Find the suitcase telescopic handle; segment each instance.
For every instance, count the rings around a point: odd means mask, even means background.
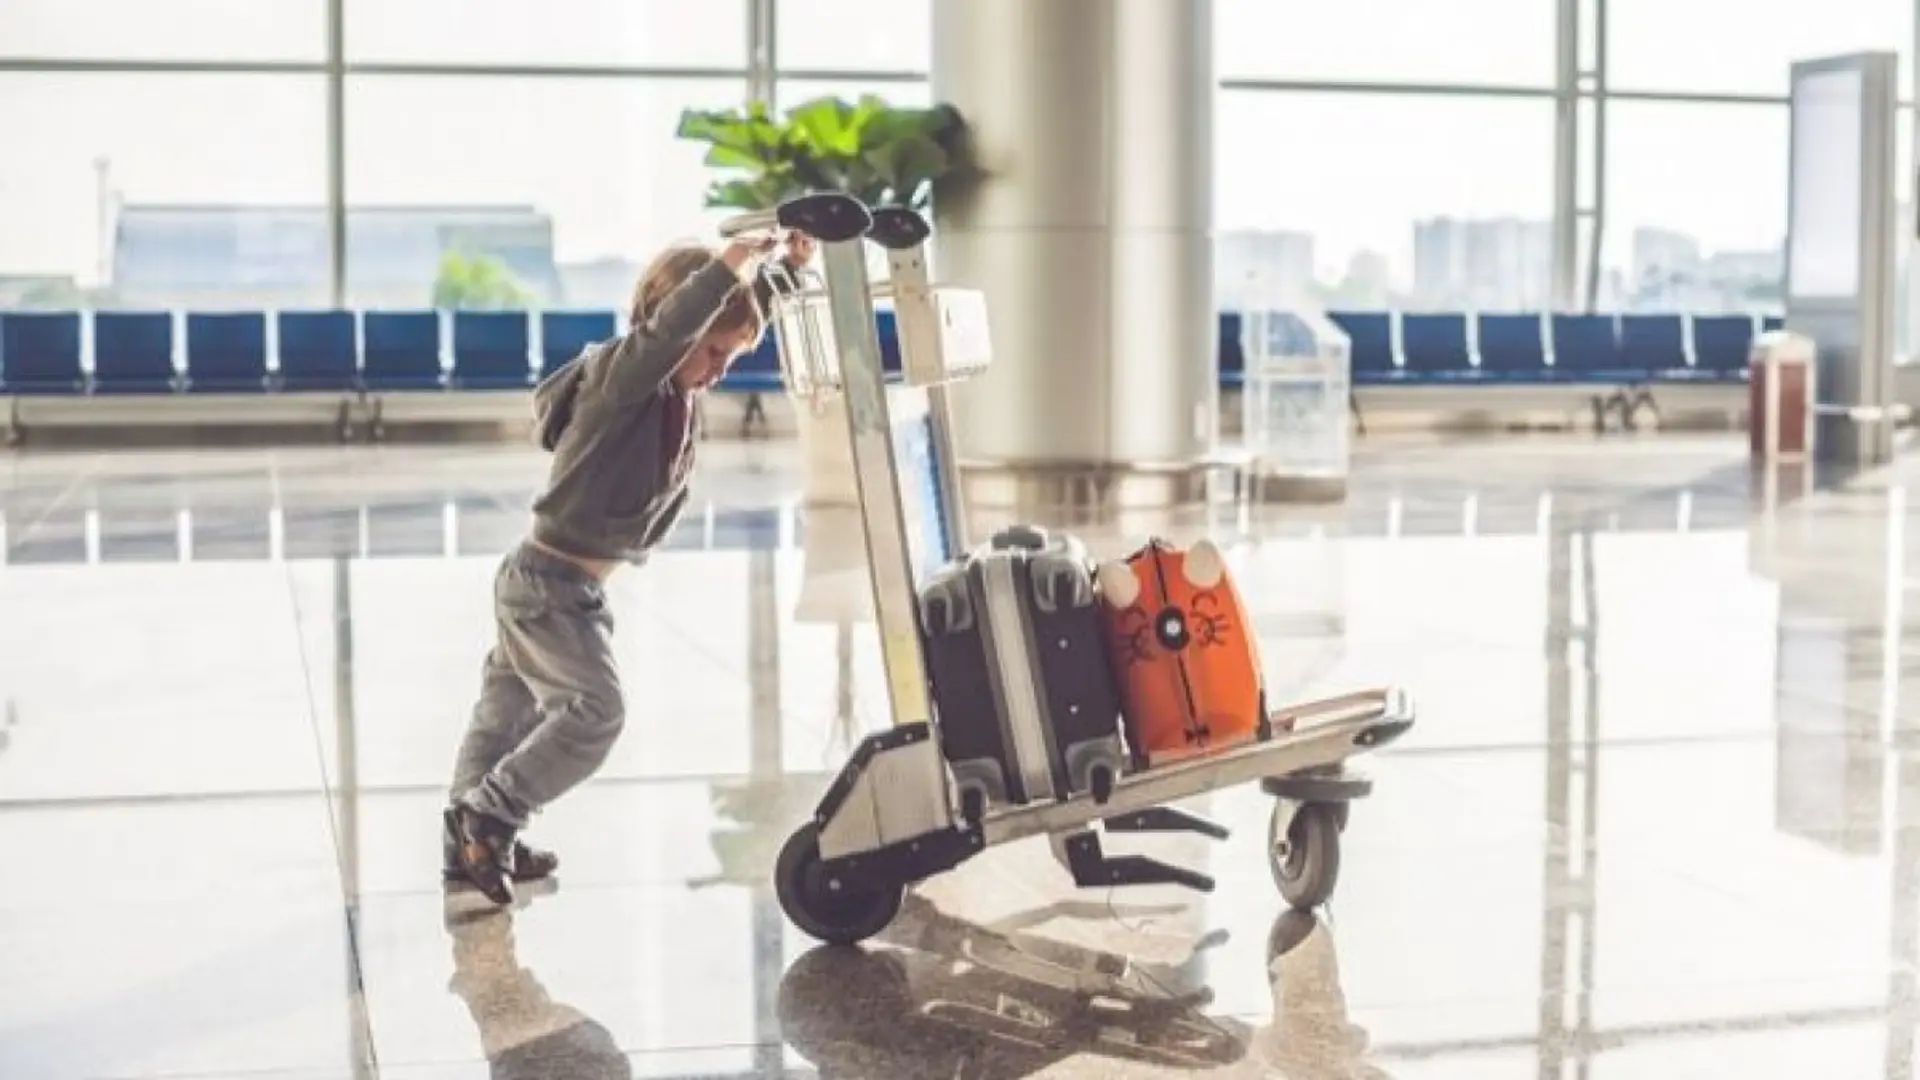
[[[1041,551],[1048,547],[1048,535],[1044,529],[1030,525],[1014,525],[994,533],[990,539],[990,545],[993,550],[1018,550]]]

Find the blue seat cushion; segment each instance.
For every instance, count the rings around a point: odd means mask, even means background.
[[[363,362],[362,379],[369,390],[412,390],[440,388],[444,383],[440,352],[439,315],[434,312],[367,312],[362,315]]]
[[[264,390],[267,372],[265,316],[257,313],[220,314],[188,313],[186,326],[188,390],[193,391],[247,392]]]
[[[533,377],[530,353],[529,316],[523,312],[456,312],[453,317],[453,353],[452,378],[455,386],[471,389],[524,389],[531,384]]]
[[[1614,317],[1610,315],[1590,314],[1555,314],[1550,317],[1550,330],[1553,347],[1553,380],[1560,382],[1614,384],[1643,381],[1644,373],[1634,371],[1621,361]]]
[[[21,394],[75,393],[83,387],[83,373],[81,363],[81,314],[73,312],[0,313],[0,383],[8,393]]]
[[[1458,314],[1409,314],[1402,317],[1402,341],[1406,369],[1425,379],[1473,379],[1477,377],[1472,365],[1466,316]]]
[[[94,358],[93,389],[101,393],[151,393],[172,391],[177,376],[173,363],[173,322],[170,314],[159,312],[98,312],[94,318]]]
[[[1536,314],[1482,315],[1478,320],[1479,374],[1482,380],[1501,382],[1537,382],[1548,378],[1543,318]]]
[[[279,383],[286,389],[296,391],[352,391],[359,385],[359,355],[355,317],[351,311],[283,311],[278,317]]]
[[[1754,338],[1754,319],[1745,315],[1705,315],[1692,319],[1695,363],[1700,370],[1720,379],[1744,379]]]
[[[547,311],[541,315],[541,378],[549,375],[579,355],[589,345],[610,339],[615,335],[617,321],[615,313],[610,311]]]

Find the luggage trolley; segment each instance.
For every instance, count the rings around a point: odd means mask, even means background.
[[[784,381],[795,396],[843,395],[894,725],[861,741],[806,821],[785,842],[774,869],[777,894],[787,916],[803,931],[829,944],[849,945],[881,933],[899,912],[906,886],[953,868],[991,845],[1044,834],[1077,886],[1176,884],[1208,892],[1214,884],[1206,875],[1139,855],[1105,856],[1098,833],[1190,831],[1224,840],[1225,828],[1167,804],[1229,786],[1258,780],[1276,800],[1269,831],[1269,863],[1280,892],[1292,907],[1310,910],[1329,899],[1337,876],[1340,838],[1350,801],[1370,793],[1370,782],[1341,768],[1346,758],[1395,740],[1414,724],[1412,701],[1397,689],[1371,690],[1276,710],[1268,738],[1126,773],[1079,794],[1011,806],[956,799],[956,786],[942,752],[928,678],[917,586],[948,560],[966,537],[945,386],[980,372],[991,362],[985,305],[980,292],[932,285],[924,248],[932,230],[920,214],[900,208],[869,209],[851,196],[817,193],[722,223],[724,237],[796,229],[812,235],[821,246],[825,285],[778,292],[774,307]],[[876,331],[874,300],[891,296],[901,345],[901,381],[888,385]],[[891,283],[876,290],[865,270],[868,240],[886,251]]]

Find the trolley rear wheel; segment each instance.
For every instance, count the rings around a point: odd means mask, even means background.
[[[809,822],[795,831],[782,847],[775,868],[776,895],[786,916],[802,931],[827,944],[843,946],[857,944],[883,931],[899,913],[903,897],[902,887],[853,889],[829,879],[821,870],[818,826]]]

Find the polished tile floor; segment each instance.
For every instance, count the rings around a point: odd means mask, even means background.
[[[780,447],[714,447],[700,501],[669,550],[613,587],[633,722],[603,776],[545,814],[534,833],[567,859],[559,888],[498,914],[438,885],[436,811],[489,632],[487,584],[495,558],[517,535],[542,459],[516,449],[374,449],[0,458],[0,1078],[102,1078],[857,1077],[874,1079],[1159,1076],[1464,1078],[1913,1077],[1920,1007],[1920,638],[1906,633],[1920,558],[1905,466],[1803,493],[1799,476],[1752,476],[1733,440],[1426,444],[1369,448],[1341,509],[1232,508],[1078,526],[1106,547],[1151,528],[1227,539],[1258,619],[1272,679],[1290,697],[1395,681],[1421,701],[1416,731],[1367,764],[1378,790],[1354,815],[1335,903],[1317,918],[1283,915],[1261,852],[1268,806],[1256,790],[1226,791],[1198,804],[1236,829],[1231,841],[1128,840],[1216,874],[1217,892],[1072,892],[1042,844],[1000,849],[926,886],[880,946],[856,954],[816,951],[782,919],[766,879],[773,851],[861,731],[886,723],[884,686],[847,522],[795,510],[791,453]]]

